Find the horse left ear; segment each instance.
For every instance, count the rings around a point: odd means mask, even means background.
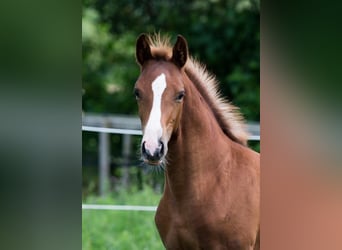
[[[137,40],[136,45],[136,58],[138,63],[139,63],[142,67],[144,63],[149,60],[152,59],[152,56],[150,47],[147,36],[145,34],[141,34]]]
[[[187,60],[188,56],[188,47],[186,39],[183,36],[179,35],[177,36],[177,40],[173,48],[172,62],[176,64],[179,68],[182,68],[185,64]]]

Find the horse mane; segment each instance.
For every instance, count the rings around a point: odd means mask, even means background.
[[[184,68],[185,73],[194,84],[198,91],[199,91],[210,107],[218,123],[223,131],[229,138],[238,143],[243,145],[247,145],[248,135],[243,117],[238,108],[223,98],[218,89],[218,82],[215,77],[215,76],[208,72],[205,66],[190,56],[189,56]],[[163,59],[167,61],[172,58],[172,47],[169,36],[161,36],[160,33],[147,36],[151,49],[152,56],[157,59]]]

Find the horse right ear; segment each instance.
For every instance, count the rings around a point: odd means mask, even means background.
[[[173,50],[172,61],[180,68],[182,68],[186,63],[188,56],[188,47],[186,39],[183,36],[179,35],[178,34],[176,44],[174,45]]]
[[[150,47],[146,34],[141,34],[138,38],[136,44],[136,58],[138,63],[139,63],[142,67],[144,63],[149,60],[152,59],[152,56]]]

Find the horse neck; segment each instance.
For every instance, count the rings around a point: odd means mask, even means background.
[[[201,94],[189,79],[185,87],[186,95],[179,127],[177,132],[171,139],[169,143],[168,163],[166,174],[166,188],[174,189],[171,192],[175,194],[179,191],[179,195],[186,195],[186,191],[193,192],[198,192],[198,183],[205,185],[208,176],[216,175],[220,171],[215,171],[215,168],[222,166],[222,159],[230,153],[230,140],[225,136],[208,104],[205,101]]]

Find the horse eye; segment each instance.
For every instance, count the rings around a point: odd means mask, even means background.
[[[180,102],[183,98],[185,95],[185,93],[186,92],[182,91],[181,92],[180,91],[176,97],[176,101]]]
[[[140,91],[138,89],[134,89],[134,94],[136,98],[136,100],[139,100],[141,98]]]

